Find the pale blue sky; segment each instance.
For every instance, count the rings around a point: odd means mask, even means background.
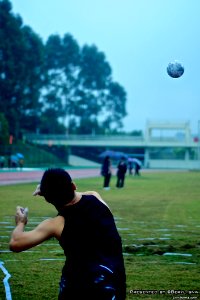
[[[174,121],[178,122],[189,121],[193,133],[197,133],[200,116],[200,0],[194,0],[65,0],[11,0],[13,7],[13,12],[20,14],[25,24],[28,25],[46,41],[49,35],[58,33],[61,37],[66,33],[72,34],[80,46],[86,44],[90,45],[95,44],[99,50],[104,52],[113,70],[113,79],[121,84],[127,90],[127,109],[128,115],[124,121],[124,129],[129,131],[136,130],[145,130],[146,120],[161,121]],[[167,75],[166,70],[168,63],[175,60],[181,61],[185,68],[185,74],[180,79],[172,79]]]

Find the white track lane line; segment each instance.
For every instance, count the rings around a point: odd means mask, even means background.
[[[0,261],[0,267],[4,274],[5,274],[5,278],[3,280],[4,285],[6,294],[6,300],[12,300],[11,292],[10,287],[8,281],[11,276],[4,266],[3,267],[4,262]]]

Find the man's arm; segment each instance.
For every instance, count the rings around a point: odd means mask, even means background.
[[[49,219],[45,220],[41,223],[34,229],[32,231],[24,232],[24,229],[27,222],[27,217],[20,211],[21,207],[18,207],[17,210],[15,220],[16,218],[16,227],[13,231],[11,237],[9,245],[11,251],[18,252],[20,252],[26,250],[35,246],[55,235],[55,219]]]

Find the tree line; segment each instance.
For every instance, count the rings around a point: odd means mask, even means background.
[[[49,36],[46,42],[28,26],[24,24],[21,16],[15,15],[12,11],[12,6],[9,0],[0,0],[0,106],[1,118],[5,119],[2,124],[7,121],[10,135],[13,135],[17,140],[25,132],[33,132],[57,134],[63,133],[84,134],[88,134],[95,133],[100,134],[117,132],[123,128],[123,119],[126,115],[126,106],[127,94],[124,88],[117,82],[113,80],[112,73],[112,69],[103,52],[98,50],[97,45],[88,45],[86,44],[81,47],[73,36],[68,32],[62,37],[57,34],[53,34]]]

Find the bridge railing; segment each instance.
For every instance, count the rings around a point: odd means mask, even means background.
[[[188,144],[186,143],[198,144],[194,139],[192,136],[185,138],[187,137],[180,138],[175,136],[173,137],[149,137],[147,138],[143,136],[121,135],[84,135],[62,134],[35,134],[29,133],[31,134],[24,134],[24,139],[31,142],[38,141],[78,141],[76,140],[83,141],[107,141],[105,140],[112,141],[127,141],[138,142],[145,143],[143,142],[152,143],[163,142],[167,143],[168,142],[173,144],[178,143],[183,143]]]
[[[55,134],[57,135],[47,134],[24,134],[24,138],[27,140],[31,141],[38,140],[123,140],[121,139],[126,140],[144,141],[144,137],[139,136],[123,135],[71,135]]]

